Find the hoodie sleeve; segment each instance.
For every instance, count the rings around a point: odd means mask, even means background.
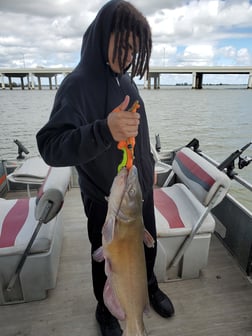
[[[98,119],[92,122],[87,121],[84,114],[80,112],[81,106],[73,106],[70,102],[65,99],[61,99],[59,104],[55,103],[49,120],[45,126],[37,133],[37,143],[39,151],[46,163],[52,166],[74,166],[87,163],[95,159],[101,154],[109,148],[114,140],[113,139],[107,124],[107,119]]]

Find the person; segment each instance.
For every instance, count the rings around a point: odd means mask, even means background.
[[[37,144],[41,155],[47,164],[54,166],[75,166],[78,173],[79,183],[86,216],[88,220],[88,234],[91,245],[91,253],[101,246],[102,242],[101,230],[104,223],[107,211],[107,198],[119,164],[122,160],[122,151],[117,148],[117,143],[130,137],[136,137],[134,165],[138,168],[139,178],[143,196],[143,216],[145,227],[156,240],[153,194],[154,172],[154,160],[151,153],[148,127],[144,104],[133,78],[138,75],[141,79],[148,71],[152,45],[151,29],[145,17],[131,3],[121,0],[113,0],[108,2],[101,8],[96,17],[84,34],[82,44],[80,61],[73,71],[63,80],[57,92],[49,121],[37,132]],[[106,278],[103,263],[98,263],[92,259],[92,277],[94,294],[97,300],[96,316],[102,335],[116,336],[122,334],[119,322],[114,318],[103,303],[103,291]],[[150,303],[155,311],[165,318],[174,315],[174,307],[167,295],[160,290],[153,270],[156,256],[156,243],[154,249],[145,249]],[[140,107],[137,113],[129,112],[130,107],[138,99]]]

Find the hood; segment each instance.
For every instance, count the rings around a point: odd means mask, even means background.
[[[60,88],[57,93],[55,105],[68,101],[81,115],[81,119],[84,117],[86,123],[91,123],[97,120],[105,119],[107,115],[112,109],[108,104],[108,82],[115,74],[111,70],[108,64],[108,48],[111,31],[112,22],[115,11],[117,7],[124,0],[111,0],[104,5],[97,14],[95,18],[87,29],[83,36],[80,61],[73,71],[64,79]]]
[[[108,56],[108,48],[111,29],[111,25],[114,13],[118,5],[123,0],[112,0],[107,3],[101,8],[96,17],[86,31],[83,37],[82,45],[81,50],[81,59],[79,65],[80,67],[84,67],[89,70],[96,72],[105,71],[103,70],[109,66],[107,66]]]

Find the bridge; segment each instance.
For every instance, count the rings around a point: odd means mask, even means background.
[[[148,89],[152,88],[156,89],[160,89],[160,76],[163,74],[192,74],[192,88],[197,89],[202,89],[203,81],[203,74],[241,74],[248,75],[248,81],[247,88],[252,89],[252,66],[177,66],[155,67],[150,67],[149,76],[144,78],[144,87]],[[41,78],[48,78],[50,89],[58,88],[57,77],[59,75],[65,76],[71,72],[74,69],[69,67],[55,68],[50,68],[39,67],[35,68],[0,68],[1,88],[5,90],[6,86],[4,79],[8,77],[8,86],[11,90],[14,87],[13,78],[19,78],[21,82],[21,88],[35,89],[37,86],[40,90],[42,89]],[[24,84],[24,78],[26,78],[27,85]],[[35,78],[37,78],[37,84],[35,84]],[[52,80],[54,77],[54,86]]]
[[[202,89],[203,79],[203,74],[243,74],[248,75],[248,81],[247,88],[252,89],[252,66],[169,66],[165,67],[150,67],[149,78],[145,78],[145,88],[151,88],[151,79],[154,78],[154,89],[160,88],[160,74],[192,74],[192,88],[197,89]]]
[[[51,68],[37,67],[35,68],[0,68],[1,86],[2,90],[6,88],[4,77],[7,77],[9,83],[8,87],[12,90],[14,86],[13,83],[12,78],[20,78],[21,84],[21,88],[23,89],[25,88],[24,79],[25,77],[27,80],[27,85],[26,85],[28,89],[35,89],[36,85],[35,84],[35,78],[37,78],[37,85],[40,91],[42,88],[41,78],[48,78],[49,84],[50,89],[53,89],[52,78],[54,78],[55,84],[54,86],[57,90],[58,86],[57,79],[57,75],[61,75],[65,76],[69,73],[74,69],[69,67],[59,68]]]

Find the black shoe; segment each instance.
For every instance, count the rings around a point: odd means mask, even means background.
[[[122,334],[122,330],[118,321],[109,311],[103,304],[98,304],[96,310],[96,320],[98,321],[100,328],[102,336],[121,336]]]
[[[166,318],[171,317],[174,313],[174,307],[171,301],[165,293],[164,293],[158,288],[154,293],[150,293],[149,297],[151,306],[152,306],[155,311],[161,316]]]

